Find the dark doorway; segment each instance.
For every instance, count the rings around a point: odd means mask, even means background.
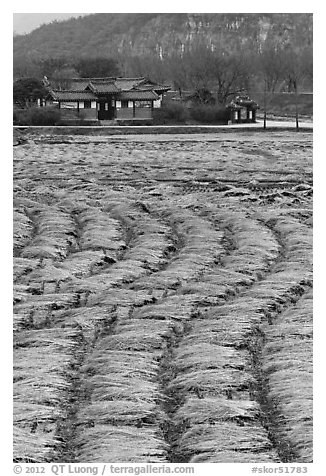
[[[112,103],[111,98],[110,100],[104,101],[99,102],[98,119],[99,120],[110,120],[114,118],[114,114],[115,110],[113,106],[112,108]]]

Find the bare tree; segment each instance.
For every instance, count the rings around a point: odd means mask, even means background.
[[[192,46],[191,50],[187,51],[182,59],[185,61],[189,79],[190,86],[197,91],[201,89],[209,89],[211,85],[213,77],[212,57],[212,53],[210,49],[206,45],[201,43],[197,43]]]
[[[197,43],[188,50],[182,56],[174,55],[169,58],[171,76],[180,93],[183,88],[188,87],[196,91],[211,90],[217,91],[217,99],[218,103],[225,105],[229,97],[240,92],[244,89],[247,89],[253,69],[251,66],[252,62],[249,55],[237,54],[229,54],[216,50],[212,51],[210,47],[201,43]]]
[[[120,68],[124,76],[137,77],[141,77],[143,76],[148,77],[157,82],[162,83],[169,78],[168,70],[165,59],[161,59],[157,56],[150,55],[138,55],[134,56],[130,55],[125,55],[119,59],[119,64]]]
[[[285,72],[285,56],[283,50],[272,45],[266,45],[258,56],[258,67],[263,77],[264,91],[263,107],[264,109],[264,129],[266,129],[267,117],[267,108],[271,101],[276,91],[284,80]]]
[[[174,87],[178,90],[180,98],[182,97],[182,91],[189,87],[189,79],[190,73],[187,61],[183,57],[176,53],[174,53],[165,60],[165,64],[167,65],[167,69],[169,72],[169,76],[174,84]]]
[[[230,96],[233,96],[245,90],[249,89],[250,78],[253,71],[251,57],[248,55],[241,54],[225,55],[215,51],[212,55],[212,77],[217,89],[217,99],[220,104],[226,104]]]
[[[296,129],[299,130],[298,98],[298,91],[304,79],[308,77],[311,79],[313,74],[312,69],[312,60],[313,56],[310,47],[303,50],[297,50],[293,48],[288,47],[284,53],[285,67],[285,72],[286,80],[289,92],[293,92],[295,95],[295,113]]]
[[[52,76],[51,79],[51,85],[56,89],[64,90],[65,89],[69,89],[71,86],[71,79],[73,78],[77,78],[78,74],[74,68],[70,67],[64,67],[54,71]]]

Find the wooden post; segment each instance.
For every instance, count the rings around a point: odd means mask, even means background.
[[[113,118],[116,119],[117,115],[116,100],[114,99],[112,99],[113,114]]]
[[[298,109],[298,95],[297,86],[297,82],[295,79],[294,83],[295,95],[295,109],[296,125],[296,129],[298,132],[299,128]]]
[[[264,83],[264,123],[263,128],[266,129],[266,121],[267,117],[266,108],[267,107],[266,104],[267,99],[266,96],[267,93],[266,88],[266,80]]]

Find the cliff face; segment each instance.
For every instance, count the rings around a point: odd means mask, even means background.
[[[119,54],[141,55],[152,54],[162,57],[176,53],[180,54],[199,40],[211,45],[211,49],[221,49],[227,52],[239,51],[243,48],[258,51],[267,40],[280,44],[290,43],[301,49],[312,44],[312,14],[194,14],[181,13],[115,14],[105,13],[103,14],[94,14],[42,26],[27,35],[19,35],[14,38],[14,59],[26,56],[33,58],[49,56],[81,56],[85,55],[112,56]]]

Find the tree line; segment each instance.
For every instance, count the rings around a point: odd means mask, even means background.
[[[32,77],[39,79],[45,76],[56,82],[57,87],[66,88],[70,78],[107,77],[127,76],[132,77],[146,76],[157,82],[170,84],[173,89],[179,92],[180,98],[184,91],[198,92],[199,101],[205,103],[208,96],[202,93],[207,91],[214,92],[218,105],[226,105],[234,95],[240,94],[244,91],[250,95],[250,91],[260,91],[263,95],[263,102],[264,118],[265,124],[268,106],[274,94],[279,91],[291,92],[297,95],[304,84],[312,85],[313,73],[312,47],[296,48],[288,44],[284,46],[277,44],[266,44],[258,51],[242,51],[229,53],[225,51],[221,51],[207,44],[197,43],[181,54],[172,54],[162,58],[157,55],[149,55],[110,57],[85,57],[74,59],[65,57],[45,58],[34,61],[27,71],[16,69],[17,79]]]

